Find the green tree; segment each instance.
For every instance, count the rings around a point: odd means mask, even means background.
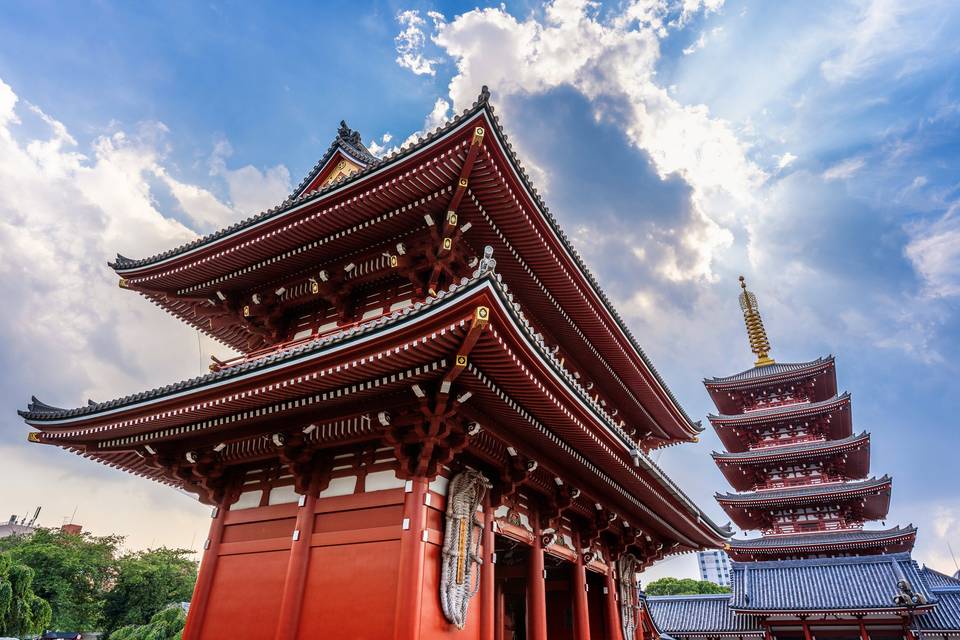
[[[186,616],[180,606],[175,605],[164,609],[153,615],[146,625],[130,625],[122,627],[110,634],[109,640],[181,640],[183,628],[185,624]]]
[[[51,616],[51,609],[49,604],[33,592],[34,571],[30,567],[13,562],[9,554],[0,552],[0,633],[7,635],[28,635],[42,632],[49,624]]]
[[[123,625],[146,625],[155,614],[171,604],[190,600],[197,575],[197,563],[189,557],[193,554],[190,550],[162,548],[127,554],[120,559],[115,583],[110,591],[106,594],[104,631],[109,633]]]
[[[39,529],[30,535],[0,539],[0,551],[7,551],[14,562],[30,567],[34,571],[33,591],[49,603],[52,610],[51,627],[82,631],[100,630],[103,620],[105,594],[113,584],[117,573],[117,549],[124,539],[120,536],[99,537],[88,534],[70,534],[57,530]]]
[[[696,580],[688,578],[683,579],[679,579],[671,577],[666,577],[651,582],[646,586],[645,591],[648,595],[683,595],[706,594],[717,594],[730,593],[730,589],[705,580]]]

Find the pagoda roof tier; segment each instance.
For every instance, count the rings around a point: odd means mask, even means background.
[[[709,415],[708,419],[714,427],[720,439],[728,451],[736,453],[746,451],[760,441],[760,429],[773,425],[782,424],[790,425],[802,421],[806,423],[813,422],[813,435],[820,435],[829,440],[837,440],[849,437],[852,433],[851,398],[849,392],[823,401],[798,403],[732,415]]]
[[[770,534],[758,537],[745,539],[730,539],[728,553],[734,561],[749,561],[829,555],[861,555],[887,553],[908,552],[912,549],[915,542],[917,529],[913,525],[906,527],[895,527],[883,530],[872,530],[856,529],[788,534]]]
[[[840,613],[851,614],[888,612],[907,613],[907,607],[893,604],[893,596],[899,592],[898,582],[904,579],[927,598],[927,604],[919,607],[919,611],[931,608],[937,603],[937,596],[924,582],[917,566],[908,553],[880,555],[753,562],[732,564],[733,597],[730,606],[737,612],[760,614],[783,614]]]
[[[277,455],[269,437],[272,432],[314,424],[310,438],[337,442],[379,439],[385,428],[378,412],[399,412],[425,388],[448,388],[451,378],[460,412],[483,427],[477,444],[494,437],[540,463],[540,467],[583,490],[584,494],[640,524],[665,545],[661,555],[721,544],[731,531],[712,522],[632,441],[546,345],[511,299],[499,276],[487,270],[427,301],[328,337],[321,338],[177,384],[108,402],[61,410],[35,401],[20,415],[41,431],[32,433],[30,440],[62,446],[104,463],[162,481],[177,483],[151,463],[152,450],[189,451],[214,451],[230,464]],[[480,313],[490,318],[477,326]],[[469,343],[469,355],[460,356]]]
[[[375,159],[344,178],[309,191],[299,186],[297,194],[276,207],[180,247],[138,261],[120,257],[111,265],[122,278],[122,285],[136,291],[195,328],[244,353],[256,348],[257,328],[240,318],[230,322],[212,322],[205,301],[242,300],[279,290],[280,304],[294,306],[309,298],[311,274],[330,265],[343,269],[343,260],[382,245],[385,250],[410,233],[425,233],[424,215],[441,221],[455,199],[459,219],[472,225],[462,240],[478,256],[486,245],[493,248],[498,270],[511,283],[513,292],[539,326],[554,333],[549,337],[629,424],[648,439],[644,446],[654,447],[695,438],[702,428],[686,414],[544,204],[512,150],[484,91],[471,108],[417,142],[385,158]],[[321,174],[312,172],[305,181],[309,187]],[[473,142],[481,129],[485,131],[480,143]],[[458,182],[462,170],[469,175]]]
[[[847,505],[856,509],[858,517],[864,520],[876,520],[885,517],[889,508],[892,480],[889,476],[864,480],[817,484],[785,489],[771,489],[738,493],[715,494],[717,501],[739,527],[746,529],[766,528],[767,522],[763,516],[774,510],[821,505]]]
[[[857,479],[864,478],[869,474],[870,460],[870,435],[864,432],[858,435],[853,435],[837,440],[822,440],[759,448],[735,453],[713,452],[712,456],[720,469],[733,487],[738,490],[747,490],[754,486],[758,480],[766,477],[764,471],[794,464],[829,459],[833,459],[838,472],[846,479]]]
[[[917,626],[921,631],[923,637],[942,638],[950,636],[955,637],[960,635],[960,580],[945,575],[926,567],[919,570],[926,583],[938,599],[937,605],[933,610],[925,612],[917,616]]]
[[[758,366],[730,376],[709,378],[704,379],[704,383],[720,413],[732,414],[741,411],[745,394],[774,386],[808,384],[811,392],[811,400],[815,402],[830,398],[837,393],[837,387],[834,355],[830,355],[807,362],[791,363],[775,363],[770,365]]]

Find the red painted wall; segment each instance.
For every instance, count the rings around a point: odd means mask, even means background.
[[[289,551],[271,551],[273,552],[241,554],[221,557],[213,581],[206,619],[203,624],[201,638],[229,637],[233,640],[259,640],[273,638],[280,606],[280,599],[287,566]]]

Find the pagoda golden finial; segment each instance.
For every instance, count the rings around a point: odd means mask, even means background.
[[[774,364],[774,360],[769,357],[770,345],[762,320],[755,295],[747,290],[745,279],[741,274],[739,278],[740,285],[743,290],[739,297],[740,305],[744,315],[744,319],[752,352],[758,357],[754,365],[759,367]]]

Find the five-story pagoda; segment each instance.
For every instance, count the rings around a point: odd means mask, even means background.
[[[765,560],[893,553],[912,549],[916,534],[915,527],[864,530],[864,522],[886,518],[893,480],[888,476],[870,478],[870,434],[853,432],[850,394],[838,394],[833,356],[800,363],[777,363],[769,356],[770,348],[755,297],[742,278],[740,300],[751,348],[757,357],[754,368],[726,377],[703,381],[720,414],[708,417],[727,451],[712,456],[736,493],[717,494],[717,500],[737,525],[746,530],[761,530],[761,537],[731,540],[728,552],[735,561]]]
[[[695,440],[700,429],[683,411],[540,200],[503,134],[485,91],[471,108],[433,133],[386,158],[375,158],[344,123],[331,147],[290,198],[268,211],[187,245],[142,260],[116,259],[120,285],[239,352],[238,358],[215,362],[207,375],[111,401],[64,410],[33,400],[24,412],[32,441],[67,448],[93,460],[190,491],[215,510],[183,639],[212,638],[511,638],[649,638],[656,633],[637,597],[637,571],[666,555],[723,544],[730,532],[712,523],[646,456],[654,448]]]

